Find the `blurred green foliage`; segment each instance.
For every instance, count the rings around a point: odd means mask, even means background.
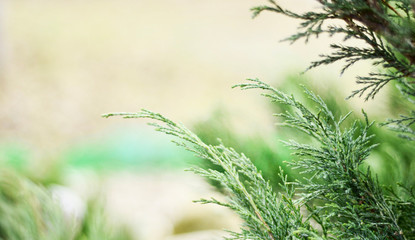
[[[186,161],[192,158],[192,155],[185,151],[179,149],[170,143],[170,140],[154,134],[143,128],[139,128],[136,132],[131,129],[125,130],[119,130],[103,138],[86,140],[70,148],[64,155],[65,162],[71,167],[78,168],[86,168],[101,172],[123,170],[127,169],[129,170],[158,169],[182,169],[186,166]]]
[[[0,216],[0,239],[15,240],[29,239],[40,240],[132,240],[132,236],[125,227],[121,226],[110,221],[109,217],[105,215],[103,206],[99,204],[97,200],[91,201],[87,204],[88,207],[83,216],[67,215],[63,210],[62,206],[56,197],[53,196],[52,192],[40,185],[33,182],[12,170],[7,170],[7,167],[3,166],[0,172]]]
[[[11,166],[15,169],[21,171],[28,165],[28,162],[30,151],[22,146],[18,144],[14,143],[5,143],[1,145],[0,146],[0,159],[3,159],[5,164]]]
[[[104,206],[100,203],[98,199],[93,200],[89,201],[87,208],[86,214],[81,224],[80,231],[77,233],[76,240],[98,240],[102,239],[109,240],[130,240],[134,239],[129,231],[126,226],[122,226],[110,220],[106,214],[104,210]]]
[[[171,144],[170,139],[152,133],[144,128],[137,129],[119,129],[110,132],[104,136],[95,137],[83,139],[70,146],[53,159],[47,159],[48,164],[38,167],[33,165],[32,161],[36,152],[20,143],[0,143],[0,164],[4,165],[16,171],[34,181],[44,185],[57,184],[61,183],[61,178],[66,170],[71,169],[88,169],[96,172],[103,173],[124,170],[138,171],[152,169],[183,170],[194,157],[189,153]],[[37,174],[40,170],[41,176]],[[163,149],[161,152],[157,149]]]
[[[57,239],[71,239],[72,234],[65,222],[63,214],[58,205],[47,191],[41,187],[3,168],[0,172],[0,216],[0,239],[20,240],[23,239],[48,239],[52,240]]]

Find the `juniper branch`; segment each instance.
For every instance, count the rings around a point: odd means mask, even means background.
[[[372,136],[367,132],[372,125],[367,119],[364,124],[356,121],[352,126],[342,129],[341,124],[347,116],[336,119],[320,97],[305,89],[305,93],[317,104],[317,115],[292,97],[287,95],[256,79],[249,79],[249,83],[236,85],[244,90],[249,89],[261,89],[271,92],[264,95],[273,101],[291,106],[297,110],[293,113],[286,113],[277,115],[285,118],[286,125],[296,128],[307,133],[319,142],[321,146],[314,146],[307,144],[301,144],[294,141],[286,142],[301,159],[290,163],[293,168],[300,169],[305,173],[311,174],[312,178],[306,178],[304,182],[298,182],[301,192],[301,200],[305,202],[322,201],[323,205],[315,207],[312,212],[321,223],[326,222],[324,228],[330,229],[330,233],[337,237],[348,239],[354,237],[361,239],[387,239],[391,237],[398,239],[406,239],[391,206],[386,200],[383,195],[382,189],[377,181],[373,178],[369,169],[364,172],[361,168],[364,161],[368,156],[370,152],[377,145],[369,143]]]
[[[159,121],[151,124],[158,131],[176,137],[176,144],[196,154],[197,156],[223,168],[225,172],[196,168],[190,169],[198,174],[220,182],[230,193],[230,200],[225,204],[214,199],[208,200],[201,200],[202,203],[213,203],[228,207],[232,209],[238,213],[247,225],[248,229],[243,228],[241,233],[235,233],[236,239],[241,236],[250,237],[242,239],[268,239],[273,240],[285,238],[288,236],[300,236],[307,237],[307,232],[312,233],[316,233],[308,222],[303,222],[303,217],[300,211],[300,206],[295,205],[292,200],[293,192],[287,186],[286,179],[284,183],[286,191],[286,197],[281,194],[277,195],[267,181],[265,181],[260,173],[252,163],[245,155],[237,153],[236,151],[221,144],[214,146],[206,144],[202,141],[193,133],[182,125],[174,122],[157,113],[146,110],[136,113],[112,113],[103,115],[104,117],[119,116],[126,118],[145,118]],[[303,231],[295,232],[300,229]]]
[[[321,55],[322,59],[311,63],[309,69],[325,64],[330,64],[342,60],[347,61],[342,72],[358,61],[365,60],[374,60],[373,65],[381,64],[386,69],[398,72],[399,78],[390,78],[372,73],[370,78],[364,77],[358,77],[358,83],[366,85],[361,89],[354,91],[350,97],[367,93],[365,100],[373,98],[386,83],[403,78],[412,80],[415,76],[415,32],[414,5],[412,0],[396,0],[392,1],[378,0],[357,0],[353,1],[343,0],[318,0],[322,8],[318,11],[311,11],[300,14],[284,9],[274,1],[269,1],[270,5],[253,8],[254,17],[265,11],[270,11],[285,15],[292,18],[302,20],[299,27],[299,32],[286,39],[293,42],[304,38],[307,43],[311,36],[318,36],[323,33],[327,33],[331,36],[340,34],[344,34],[344,40],[355,39],[365,42],[368,47],[362,48],[332,44],[331,47],[336,51],[332,54]],[[342,26],[335,26],[328,24],[331,20],[341,20],[346,24]]]

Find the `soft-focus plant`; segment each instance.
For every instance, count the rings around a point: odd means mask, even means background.
[[[131,235],[127,229],[110,221],[108,216],[105,214],[104,207],[96,202],[91,202],[88,207],[83,216],[71,216],[64,212],[62,206],[57,197],[52,192],[41,185],[35,183],[24,176],[17,174],[12,170],[8,170],[3,165],[0,174],[0,239],[15,240],[29,239],[38,240],[116,240],[129,240],[133,239]]]
[[[0,216],[0,239],[8,239],[12,240],[29,239],[49,240],[58,239],[71,239],[75,235],[71,231],[57,202],[53,199],[51,194],[47,190],[16,174],[3,168],[0,172]]]

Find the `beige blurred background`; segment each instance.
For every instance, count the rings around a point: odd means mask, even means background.
[[[259,78],[270,83],[287,74],[300,72],[325,49],[327,42],[320,39],[308,45],[302,43],[292,44],[278,42],[296,31],[297,22],[275,14],[267,13],[252,21],[249,8],[266,2],[259,0],[200,1],[180,0],[148,1],[141,0],[105,1],[24,0],[8,1],[2,0],[2,43],[1,126],[2,137],[22,139],[48,152],[60,145],[70,143],[78,138],[101,130],[111,124],[118,124],[118,120],[100,118],[103,113],[117,111],[135,111],[145,108],[164,113],[174,119],[189,123],[209,115],[214,108],[222,105],[251,120],[260,111],[263,100],[254,94],[231,89],[232,85],[242,82],[247,78]],[[314,1],[310,0],[280,1],[293,9],[314,7]],[[339,75],[323,67],[318,75],[323,79]]]
[[[144,108],[159,112],[188,125],[207,118],[219,107],[228,111],[237,129],[248,134],[266,132],[273,127],[274,119],[266,114],[266,101],[256,92],[243,92],[230,87],[249,78],[259,78],[264,81],[274,83],[288,74],[298,73],[306,69],[310,61],[317,59],[319,54],[327,51],[328,40],[322,37],[306,45],[300,42],[293,45],[279,41],[295,32],[298,22],[272,13],[265,13],[252,21],[249,9],[254,6],[267,3],[261,0],[214,0],[206,1],[184,0],[81,0],[0,0],[0,52],[1,56],[0,109],[0,142],[21,144],[30,149],[30,162],[42,174],[42,168],[52,164],[64,150],[86,138],[98,138],[106,132],[119,126],[143,125],[145,121],[128,121],[120,119],[102,119],[101,114],[109,112],[134,111]],[[137,230],[143,239],[187,239],[168,237],[172,223],[165,223],[166,214],[175,219],[180,212],[191,215],[199,211],[209,214],[216,210],[195,207],[190,201],[204,196],[210,189],[190,174],[176,175],[162,175],[121,173],[107,178],[102,185],[112,212],[124,221],[144,230]],[[355,68],[340,77],[338,72],[340,64],[305,73],[323,86],[325,81],[333,81],[344,91],[344,97],[353,89],[353,78],[355,73],[365,71],[365,67]],[[281,0],[281,4],[298,11],[316,7],[314,0]],[[82,196],[94,186],[92,181],[80,176],[69,183]],[[237,228],[239,220],[231,220],[216,228]],[[148,193],[145,197],[137,196],[144,192]],[[165,202],[174,202],[171,207]]]

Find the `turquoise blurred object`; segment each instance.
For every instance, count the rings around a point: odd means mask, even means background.
[[[88,168],[98,170],[120,170],[127,169],[131,170],[150,169],[183,169],[187,164],[190,159],[194,158],[191,154],[177,147],[173,144],[164,135],[156,134],[147,127],[130,129],[118,129],[107,134],[103,137],[91,139],[86,139],[68,150],[64,157],[68,165],[77,168]]]

